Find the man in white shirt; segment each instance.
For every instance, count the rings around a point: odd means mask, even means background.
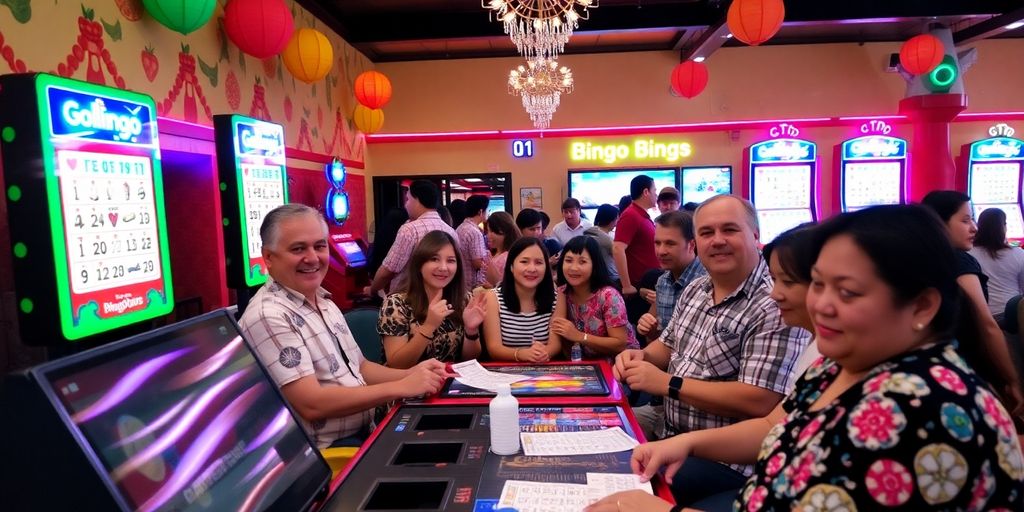
[[[585,230],[593,226],[590,222],[581,218],[581,204],[576,198],[568,198],[561,204],[561,210],[564,221],[555,225],[552,229],[552,236],[563,246],[574,237],[584,235]]]

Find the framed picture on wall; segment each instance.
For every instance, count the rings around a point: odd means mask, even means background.
[[[542,188],[538,187],[520,187],[521,204],[521,208],[531,208],[539,210],[542,209]]]

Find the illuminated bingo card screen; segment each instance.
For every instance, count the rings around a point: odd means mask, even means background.
[[[287,203],[287,180],[283,126],[237,115],[218,115],[214,119],[219,171],[221,182],[225,243],[228,261],[227,270],[229,287],[238,288],[259,286],[266,281],[266,269],[261,250],[260,228],[266,214],[273,209]]]
[[[801,223],[815,221],[813,196],[816,186],[815,168],[816,164],[816,148],[814,143],[795,139],[775,139],[753,145],[750,149],[751,198],[758,211],[761,244],[768,243],[781,233]]]
[[[1024,239],[1024,218],[1022,214],[1020,201],[1021,187],[1021,168],[1024,161],[1024,141],[1008,137],[995,137],[975,142],[971,145],[970,158],[968,192],[972,200],[975,218],[985,210],[991,208],[998,208],[1004,211],[1007,217],[1007,239]]]
[[[885,136],[866,136],[845,141],[842,146],[842,184],[841,194],[843,212],[855,211],[869,206],[899,204],[903,203],[907,149],[906,140]]]
[[[163,193],[154,101],[148,96],[42,74],[3,76],[0,103],[10,106],[0,117],[5,136],[2,148],[12,238],[19,317],[24,342],[32,344],[50,344],[64,340],[76,340],[169,313],[174,306],[164,212]]]

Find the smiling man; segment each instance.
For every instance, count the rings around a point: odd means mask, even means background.
[[[393,400],[433,393],[440,389],[447,375],[443,364],[432,358],[406,370],[388,368],[364,358],[340,311],[321,284],[328,270],[328,227],[317,210],[302,204],[286,204],[268,212],[261,227],[262,251],[270,276],[251,300],[239,322],[244,334],[283,393],[300,416],[307,432],[320,448],[331,446],[358,446],[370,431],[373,408]]]
[[[664,397],[666,435],[724,426],[743,419],[763,416],[771,411],[789,389],[795,361],[811,337],[807,331],[788,327],[783,323],[778,307],[770,297],[772,283],[767,267],[758,249],[757,213],[749,202],[736,196],[720,195],[707,200],[698,208],[694,218],[697,253],[708,274],[692,281],[683,292],[668,324],[660,336],[643,350],[627,350],[617,356],[614,371],[617,377],[633,389]],[[703,497],[741,487],[750,468],[742,465],[726,465],[690,457],[673,480],[673,491],[679,504],[688,505]]]

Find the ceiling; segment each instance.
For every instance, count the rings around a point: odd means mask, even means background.
[[[516,56],[516,50],[500,24],[478,0],[297,0],[300,4],[374,62]],[[951,26],[958,45],[993,37],[1024,37],[1024,28],[1009,29],[1005,26],[1024,19],[1024,7],[1019,0],[785,0],[786,11],[784,27],[766,44],[794,44],[852,42],[900,41],[921,33],[933,22]],[[569,54],[655,50],[678,50],[683,58],[708,55],[719,47],[742,44],[730,38],[724,19],[730,0],[597,0],[598,7],[590,10],[589,19],[582,21],[564,50]]]

